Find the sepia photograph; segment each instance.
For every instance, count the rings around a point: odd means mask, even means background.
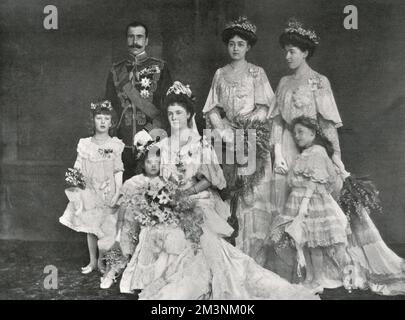
[[[160,0],[0,0],[0,300],[141,300],[158,301],[148,309],[148,315],[186,315],[188,310],[176,307],[181,300],[215,301],[217,308],[193,309],[193,314],[250,314],[257,300],[405,300],[405,1],[398,0]]]

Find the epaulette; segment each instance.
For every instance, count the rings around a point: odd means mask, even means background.
[[[158,58],[152,57],[148,57],[151,59],[158,62],[163,63],[167,63],[163,60]]]
[[[119,66],[121,64],[126,62],[127,60],[128,59],[123,59],[116,62],[113,62],[112,65],[115,66]]]
[[[166,63],[164,60],[158,58],[150,57],[148,58],[154,62],[152,63],[156,63],[160,65],[160,67],[162,67],[167,64]]]

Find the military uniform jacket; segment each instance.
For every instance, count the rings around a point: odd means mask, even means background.
[[[108,76],[106,91],[106,99],[110,100],[119,120],[117,127],[118,138],[122,139],[126,146],[132,146],[134,134],[143,129],[149,130],[156,128],[168,129],[167,113],[163,105],[163,101],[167,91],[172,83],[169,71],[165,62],[159,59],[150,57],[144,52],[134,58],[128,58],[113,64]]]

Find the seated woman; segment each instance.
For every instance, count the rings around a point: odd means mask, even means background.
[[[166,267],[160,271],[160,276],[149,282],[136,278],[136,271],[127,290],[143,289],[139,296],[140,299],[293,299],[320,299],[302,285],[294,285],[260,266],[251,258],[222,238],[228,236],[234,231],[226,221],[230,214],[229,206],[222,201],[217,190],[224,188],[226,184],[224,176],[211,145],[197,133],[193,119],[194,112],[191,90],[178,82],[169,89],[165,103],[171,128],[171,135],[159,143],[161,158],[161,175],[165,181],[177,181],[184,194],[188,194],[193,203],[194,213],[201,215],[203,219],[201,226],[202,232],[199,242],[199,246],[195,247],[184,235],[182,228],[173,226],[158,225],[152,228],[159,228],[162,234],[171,228],[170,234],[177,232],[176,236],[164,239],[160,246],[160,255],[170,258],[170,263],[162,264]],[[129,265],[137,262],[135,254]],[[148,239],[140,239],[139,245]]]

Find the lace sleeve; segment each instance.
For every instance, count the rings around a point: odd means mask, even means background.
[[[215,151],[209,143],[203,138],[202,147],[202,160],[200,165],[197,171],[196,177],[201,179],[203,177],[207,179],[213,186],[221,190],[226,187],[226,181],[222,170],[219,164]]]
[[[328,156],[325,149],[320,146],[314,146],[310,152],[303,154],[298,158],[294,167],[294,174],[303,176],[311,182],[309,185],[313,190],[314,186],[313,183],[318,184],[323,184],[329,186],[333,184],[336,177],[336,173],[332,161]]]
[[[116,140],[116,146],[114,151],[115,155],[114,162],[114,174],[118,172],[120,172],[124,171],[124,166],[122,160],[122,153],[124,149],[125,145],[121,140],[117,139]]]
[[[80,139],[77,146],[77,155],[76,160],[74,164],[74,168],[81,170],[82,170],[82,165],[84,158],[85,160],[85,155],[84,150],[86,149],[87,145],[87,140],[85,139]]]
[[[262,68],[258,68],[258,73],[255,77],[254,86],[254,100],[256,105],[260,105],[265,106],[269,108],[273,106],[273,103],[274,93],[272,89],[266,74],[264,70]]]
[[[330,121],[337,128],[342,126],[342,121],[340,116],[338,110],[331,87],[329,80],[324,76],[319,75],[318,77],[314,78],[316,82],[316,85],[314,89],[314,96],[318,113],[321,114],[324,119]]]
[[[206,124],[207,128],[212,129],[223,129],[223,125],[221,117],[219,108],[222,108],[219,101],[218,90],[217,86],[218,86],[219,77],[220,73],[220,69],[218,69],[215,74],[213,79],[209,93],[204,107],[202,111],[206,120]]]
[[[213,79],[209,93],[202,111],[204,115],[205,114],[212,110],[216,107],[221,107],[218,94],[218,85],[220,73],[220,69],[218,69],[215,74]]]

